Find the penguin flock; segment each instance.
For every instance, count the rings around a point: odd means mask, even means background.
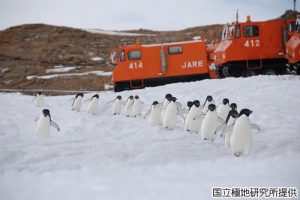
[[[213,142],[218,137],[222,139],[226,148],[230,148],[233,155],[238,157],[242,155],[248,155],[250,151],[252,143],[252,136],[251,129],[255,129],[259,131],[260,127],[256,124],[251,123],[249,117],[253,111],[246,108],[242,109],[238,112],[236,103],[230,103],[228,98],[224,98],[221,104],[216,106],[212,96],[207,96],[203,105],[201,105],[199,100],[188,101],[185,108],[181,103],[177,101],[177,98],[170,94],[166,94],[162,102],[157,101],[153,101],[148,111],[144,114],[142,114],[143,106],[145,104],[138,95],[130,95],[125,102],[122,100],[122,96],[118,95],[114,100],[107,102],[107,104],[112,104],[112,114],[135,118],[140,116],[148,120],[149,126],[161,126],[166,129],[173,130],[175,129],[178,122],[178,117],[182,118],[184,130],[193,134],[197,134],[200,132],[201,139]],[[34,121],[38,121],[36,131],[37,137],[44,138],[49,136],[49,130],[51,126],[59,131],[60,129],[57,123],[51,119],[50,111],[47,109],[42,109],[42,115]],[[99,106],[99,95],[96,94],[86,101],[90,101],[87,112],[95,115]],[[80,112],[82,106],[84,94],[79,92],[73,99],[72,106],[72,111]],[[39,107],[43,106],[44,101],[42,92],[38,92],[36,98],[38,108]]]

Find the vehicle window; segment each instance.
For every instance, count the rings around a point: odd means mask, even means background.
[[[125,61],[126,60],[125,55],[125,51],[123,50],[122,49],[121,54],[120,61]]]
[[[182,46],[170,46],[168,49],[168,53],[171,54],[181,54],[183,51]]]
[[[294,22],[290,22],[289,25],[289,32],[294,32],[296,29],[296,23]]]
[[[128,54],[128,59],[131,60],[137,60],[141,59],[141,51],[137,50],[133,50],[135,51],[129,51]]]
[[[240,38],[240,25],[237,25],[236,28],[235,36],[236,38]]]
[[[247,26],[245,27],[244,28],[244,37],[255,37],[259,35],[259,27],[257,26]]]

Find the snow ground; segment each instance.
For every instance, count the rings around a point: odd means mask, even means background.
[[[55,129],[51,130],[49,139],[39,140],[34,135],[35,124],[34,118],[40,115],[42,109],[35,106],[31,96],[22,95],[18,93],[0,94],[0,199],[74,199],[128,199],[132,200],[151,199],[212,199],[212,187],[297,187],[300,191],[300,154],[300,76],[259,76],[249,78],[230,78],[219,80],[205,80],[197,82],[172,84],[164,86],[118,93],[108,92],[100,92],[100,107],[97,115],[92,115],[86,112],[88,103],[84,104],[81,112],[71,112],[72,96],[64,96],[46,97],[45,102],[51,113],[52,119],[60,125],[62,131],[58,134]],[[130,118],[123,116],[111,116],[112,106],[105,103],[121,94],[125,100],[130,94],[139,95],[145,103],[143,114],[154,100],[162,100],[166,93],[172,93],[183,105],[189,100],[199,99],[203,103],[206,96],[210,94],[219,104],[225,96],[232,102],[236,102],[239,109],[247,107],[254,111],[250,118],[252,122],[261,125],[261,132],[253,131],[253,146],[249,156],[235,157],[224,147],[221,138],[213,142],[202,141],[199,134],[189,134],[183,130],[182,121],[179,119],[175,130],[171,131],[158,127],[150,127],[142,117]],[[90,93],[85,95],[86,100],[94,94]]]
[[[56,74],[40,76],[32,75],[34,76],[27,76],[26,79],[29,80],[34,79],[32,78],[45,79],[50,79],[60,77],[77,76],[93,75],[102,76],[111,76],[112,74],[112,72],[106,72],[99,70],[95,70],[97,71],[91,71],[80,73],[72,73],[60,74]],[[55,71],[57,72],[60,71],[61,73],[60,69],[56,69],[59,71]]]
[[[46,69],[46,73],[56,73],[54,72],[61,73],[66,72],[76,69],[78,69],[78,67],[65,67],[61,66],[57,67],[59,66],[54,66],[54,68],[52,69]]]
[[[85,31],[93,33],[96,33],[108,35],[123,36],[154,36],[157,34],[148,34],[132,33],[128,32],[116,31],[109,30],[95,29],[82,29]]]
[[[95,61],[95,62],[105,60],[103,58],[99,57],[94,57],[90,58],[90,60]]]

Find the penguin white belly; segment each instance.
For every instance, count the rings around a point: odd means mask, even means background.
[[[201,109],[199,108],[195,108],[194,112],[192,114],[191,112],[190,118],[190,122],[189,126],[191,134],[192,133],[197,133],[199,132],[201,119],[194,119],[195,117],[200,115],[201,113]]]
[[[232,132],[233,131],[228,130],[228,131],[224,133],[225,140],[224,141],[225,147],[228,148],[230,147],[230,140]],[[230,117],[228,122],[227,123],[227,127],[228,127],[234,124],[235,120],[234,118]]]
[[[190,125],[191,121],[190,117],[191,109],[187,114],[185,119],[184,128],[185,131],[190,131]]]
[[[202,120],[201,129],[201,133],[202,139],[214,140],[215,138],[215,134],[218,124],[217,114],[209,112],[210,113],[207,113],[203,121]]]
[[[113,114],[116,115],[116,114],[119,115],[121,114],[122,108],[122,102],[118,99],[116,99],[113,105]]]
[[[74,102],[72,110],[79,112],[80,112],[82,104],[82,98],[83,97],[79,96],[74,100]]]
[[[175,128],[176,124],[177,116],[177,107],[175,103],[173,102],[171,102],[167,107],[165,114],[164,113],[163,124],[164,128],[166,128],[171,129],[171,130]]]
[[[36,130],[36,134],[38,138],[47,138],[49,135],[50,123],[50,119],[47,117],[41,116],[39,119],[38,124]]]
[[[249,123],[249,119],[244,115],[242,116],[241,116],[237,119],[233,128],[233,129],[230,140],[230,144],[231,150],[234,155],[239,156],[242,154],[248,155],[248,154],[250,150],[252,141],[251,132],[251,128]]]
[[[133,102],[131,101],[127,101],[126,105],[125,106],[125,116],[127,116],[127,117],[131,115],[132,111]]]
[[[163,108],[161,114],[161,118],[164,119],[164,116],[167,108],[170,102],[166,99],[165,99],[163,103]]]
[[[131,116],[134,117],[135,117],[141,114],[142,106],[141,105],[141,101],[139,100],[135,100],[132,107],[132,111]]]
[[[161,125],[161,109],[159,108],[153,108],[151,111],[149,118],[149,123],[151,126],[160,125]]]
[[[91,113],[95,114],[97,110],[99,102],[99,99],[97,98],[93,98],[89,105],[88,110],[89,113]]]
[[[42,95],[38,95],[36,101],[37,99],[37,105],[38,107],[42,107],[44,104],[44,97]]]
[[[219,106],[217,110],[217,112],[218,116],[224,120],[225,122],[230,109],[228,105],[225,105],[223,104]]]

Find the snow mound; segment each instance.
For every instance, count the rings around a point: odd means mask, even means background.
[[[300,188],[299,166],[300,142],[300,76],[259,76],[247,78],[230,78],[219,80],[205,80],[196,82],[171,84],[164,86],[117,93],[100,92],[100,107],[96,116],[86,112],[88,102],[84,104],[81,112],[71,112],[72,96],[45,97],[46,108],[50,109],[52,119],[60,125],[61,132],[51,129],[49,138],[39,141],[34,134],[35,125],[34,118],[40,115],[42,108],[37,108],[32,101],[32,97],[18,93],[0,94],[0,189],[1,199],[133,199],[212,199],[212,187],[295,187]],[[249,156],[235,157],[225,148],[221,139],[212,142],[202,141],[199,134],[191,134],[184,131],[182,121],[178,120],[175,130],[171,131],[159,127],[150,127],[142,117],[132,118],[112,115],[112,105],[106,103],[121,94],[124,100],[130,95],[139,95],[144,104],[143,113],[147,111],[154,100],[162,101],[166,93],[172,93],[183,105],[189,100],[199,99],[203,105],[206,95],[212,95],[218,105],[226,97],[232,102],[237,103],[238,109],[249,108],[255,112],[249,117],[251,121],[260,125],[261,132],[253,131],[253,145]],[[90,99],[94,93],[87,93],[83,99]]]
[[[86,31],[92,33],[96,33],[108,35],[123,36],[154,36],[157,34],[148,34],[132,33],[128,32],[116,31],[109,30],[95,29],[83,29]]]
[[[101,76],[111,76],[112,74],[112,72],[106,72],[99,70],[95,70],[97,71],[91,71],[80,73],[72,73],[60,74],[56,74],[40,76],[32,75],[34,76],[27,76],[26,79],[29,80],[34,79],[32,78],[45,79],[49,79],[61,77],[78,76],[94,75]],[[58,68],[57,70],[59,70]],[[61,70],[60,72],[62,72]]]

